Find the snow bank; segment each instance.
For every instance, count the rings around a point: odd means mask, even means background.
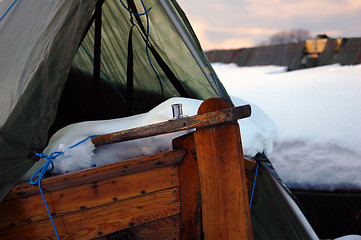
[[[359,235],[348,235],[334,239],[337,240],[361,240],[361,236]]]
[[[288,187],[321,190],[344,189],[361,189],[361,133],[360,129],[361,123],[361,65],[353,66],[345,66],[333,65],[288,72],[285,67],[268,66],[260,67],[239,67],[233,64],[218,64],[212,64],[229,94],[243,98],[259,106],[273,121],[277,127],[277,136],[275,141],[273,153],[269,157],[277,171]]]
[[[202,101],[194,99],[178,98],[173,98],[164,102],[147,113],[137,115],[125,118],[101,121],[82,122],[70,125],[60,130],[52,136],[44,152],[48,155],[56,151],[61,151],[65,153],[61,155],[54,161],[54,173],[64,173],[111,163],[127,159],[168,151],[172,149],[172,139],[186,133],[186,131],[158,136],[102,146],[95,148],[90,139],[72,149],[72,146],[89,136],[96,135],[100,135],[161,122],[166,121],[172,118],[172,110],[171,105],[177,103],[182,103],[183,107],[183,114],[189,116],[196,115],[198,109]],[[252,108],[252,117],[240,120],[244,153],[249,156],[253,156],[259,152],[272,152],[273,142],[275,134],[275,126],[269,118],[260,109],[253,105]],[[35,171],[44,165],[46,159],[41,159],[27,174],[23,179],[29,179]],[[250,104],[238,98],[233,99],[236,106]]]

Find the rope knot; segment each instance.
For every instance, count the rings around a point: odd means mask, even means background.
[[[40,159],[45,158],[47,158],[48,160],[49,156],[43,153],[36,153],[35,152],[36,156],[40,157]]]
[[[36,156],[40,157],[40,159],[45,158],[47,159],[46,163],[31,177],[30,182],[33,185],[37,184],[42,197],[46,208],[57,238],[58,239],[60,239],[57,232],[56,228],[49,209],[44,196],[41,186],[41,182],[43,177],[46,172],[50,172],[54,169],[54,165],[53,160],[65,153],[62,151],[54,151],[56,152],[52,152],[49,156],[43,153],[35,153]],[[87,140],[92,138],[96,136],[97,135],[92,135],[77,143],[70,147],[69,149],[71,149],[81,144]],[[52,165],[51,169],[49,171],[48,169],[50,164]],[[96,166],[95,163],[94,166]],[[36,178],[36,180],[33,179]],[[35,177],[38,176],[37,178]]]

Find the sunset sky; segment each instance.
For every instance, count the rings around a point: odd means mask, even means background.
[[[272,35],[282,30],[303,29],[307,30],[314,36],[321,33],[325,33],[330,37],[361,37],[361,0],[257,0],[177,0],[189,19],[201,43],[204,50],[237,48],[253,46],[265,41]]]
[[[284,30],[289,31],[293,29],[304,29],[309,31],[312,37],[324,33],[333,38],[342,37],[361,37],[361,0],[177,0],[189,19],[201,43],[204,50],[219,49],[228,49],[254,46],[266,41],[274,34]],[[15,0],[0,0],[0,17],[14,1]]]

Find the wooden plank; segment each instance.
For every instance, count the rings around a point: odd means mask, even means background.
[[[165,122],[149,125],[142,127],[121,131],[104,135],[93,137],[92,141],[96,147],[97,146],[119,142],[131,140],[153,136],[163,134],[186,130],[196,128],[205,127],[232,122],[238,119],[249,117],[251,113],[251,109],[249,105],[244,106],[236,107],[228,109],[219,110],[214,112],[210,112],[194,116],[182,118]]]
[[[42,181],[42,188],[47,191],[53,191],[90,183],[103,180],[108,178],[130,174],[164,166],[174,165],[180,162],[183,158],[185,154],[185,150],[179,149],[174,151],[157,154],[140,158],[127,160],[125,161],[115,163],[70,173],[58,175],[47,178]],[[39,193],[38,187],[30,184],[28,181],[15,186],[5,199],[7,200],[20,197],[25,198]]]
[[[175,240],[179,239],[179,226],[180,218],[179,214],[173,216],[161,219],[134,227],[135,228],[129,228],[119,232],[110,235],[105,238],[101,239],[98,238],[93,240],[101,240],[106,239],[110,240],[123,239],[129,239],[130,236],[137,240]]]
[[[174,139],[173,142],[173,148],[184,148],[187,150],[187,154],[181,163],[179,169],[180,184],[181,212],[180,239],[186,240],[191,239],[201,239],[202,230],[201,225],[201,215],[200,186],[199,181],[197,160],[195,147],[193,133]]]
[[[253,239],[249,208],[249,205],[243,155],[239,127],[237,123],[209,128],[198,129],[194,134],[198,163],[201,190],[202,212],[202,220],[204,236],[205,240],[214,239]],[[208,111],[214,111],[219,109],[231,107],[232,103],[226,100],[214,98],[204,101],[197,112],[201,114]]]
[[[68,188],[50,192],[44,192],[51,213],[55,216],[60,216],[110,203],[145,194],[173,187],[179,185],[179,176],[177,167],[169,166],[146,171],[128,175],[116,177]],[[42,220],[48,218],[48,214],[43,202],[42,195],[38,194],[23,198],[19,198],[8,200],[4,200],[0,205],[0,229],[10,226],[14,226]]]
[[[144,195],[115,202],[101,206],[61,216],[55,216],[53,217],[60,239],[89,239],[98,237],[122,230],[131,227],[136,226],[159,219],[178,214],[180,209],[179,196],[179,192],[177,187],[168,189]],[[6,240],[9,239],[56,239],[55,235],[50,222],[47,218],[46,220],[34,222],[27,224],[9,227],[0,231],[0,239]]]

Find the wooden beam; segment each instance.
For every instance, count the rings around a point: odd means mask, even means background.
[[[230,123],[225,125],[199,129],[194,133],[194,137],[197,155],[201,193],[203,234],[205,240],[253,239],[249,207],[245,169],[239,127],[237,123]],[[224,99],[213,98],[203,102],[198,111],[198,114],[203,114],[207,112],[232,107],[232,103]]]
[[[175,132],[197,128],[213,126],[227,123],[234,122],[238,119],[249,117],[251,113],[251,109],[249,105],[244,106],[236,107],[202,114],[190,117],[187,117],[160,123],[145,126],[117,132],[99,136],[93,137],[92,141],[96,147],[97,146],[142,138],[163,134]]]

